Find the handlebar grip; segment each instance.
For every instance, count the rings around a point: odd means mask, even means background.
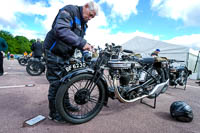
[[[124,49],[123,52],[129,53],[133,53],[133,51]]]
[[[174,62],[184,62],[186,61],[174,60]]]

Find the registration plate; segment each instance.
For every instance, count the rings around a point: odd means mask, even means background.
[[[72,64],[70,65],[65,68],[67,72],[80,68],[82,68],[86,67],[86,63],[84,62],[80,62],[82,63],[78,63]]]

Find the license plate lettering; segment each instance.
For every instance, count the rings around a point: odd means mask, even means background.
[[[78,63],[70,65],[65,68],[67,70],[65,71],[69,71],[79,68],[86,67],[86,63]]]

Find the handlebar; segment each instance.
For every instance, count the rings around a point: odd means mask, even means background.
[[[184,61],[172,59],[169,59],[170,64],[171,63],[178,62],[186,62]]]
[[[133,51],[124,49],[123,52],[130,53],[135,53]]]

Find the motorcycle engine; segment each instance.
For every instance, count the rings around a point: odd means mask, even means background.
[[[123,86],[127,86],[130,82],[133,76],[133,72],[131,72],[133,65],[132,63],[128,61],[124,61],[116,59],[112,59],[114,60],[110,60],[108,63],[108,65],[111,69],[110,72],[118,71],[119,72],[119,76],[117,77],[119,77],[120,85]],[[111,75],[113,75],[112,73]]]
[[[131,79],[131,76],[129,72],[123,71],[122,70],[122,74],[121,72],[119,79],[120,83],[120,85],[125,86],[127,86],[129,83]]]

